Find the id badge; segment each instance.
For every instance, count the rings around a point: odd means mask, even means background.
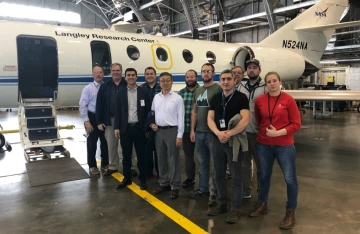
[[[219,120],[220,124],[220,128],[225,128],[226,127],[225,124],[225,120],[223,119],[221,119]]]
[[[140,100],[141,104],[141,106],[145,106],[145,101],[144,100]]]

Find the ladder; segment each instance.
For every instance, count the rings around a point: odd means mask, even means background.
[[[18,113],[19,128],[21,144],[24,149],[24,155],[28,162],[32,162],[40,160],[46,160],[59,158],[70,157],[70,152],[63,147],[64,143],[60,136],[57,123],[56,110],[54,103],[56,95],[52,98],[23,99],[19,92],[20,105]]]

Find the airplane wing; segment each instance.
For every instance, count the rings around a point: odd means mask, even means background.
[[[343,28],[347,27],[360,26],[360,21],[354,21],[350,22],[340,23],[335,24],[331,24],[319,26],[306,27],[300,28],[295,28],[295,30],[299,31],[316,32],[321,32],[325,30],[336,29]]]
[[[336,90],[281,90],[292,96],[295,100],[300,101],[360,101],[360,91],[337,90]]]

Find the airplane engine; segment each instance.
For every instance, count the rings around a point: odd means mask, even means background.
[[[301,56],[297,54],[286,50],[255,46],[256,47],[242,46],[237,49],[233,55],[231,63],[234,66],[240,66],[246,69],[246,61],[254,58],[260,61],[261,65],[261,77],[265,77],[266,74],[271,71],[274,71],[278,73],[283,81],[293,80],[301,78],[306,77],[318,70],[318,68],[304,60]]]

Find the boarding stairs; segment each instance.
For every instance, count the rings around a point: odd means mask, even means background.
[[[70,152],[63,147],[64,143],[60,136],[57,121],[55,102],[56,96],[54,93],[54,98],[30,98],[26,99],[22,98],[20,92],[20,105],[18,113],[19,127],[21,143],[24,149],[24,155],[28,162],[53,159],[59,158],[70,157]]]

